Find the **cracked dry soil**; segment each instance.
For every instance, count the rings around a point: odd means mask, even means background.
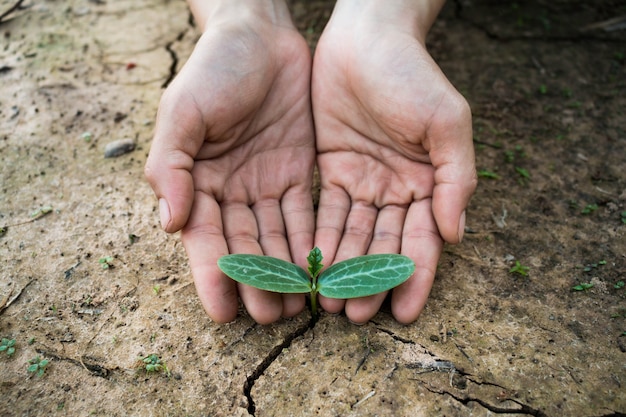
[[[469,208],[465,243],[445,249],[427,308],[415,325],[401,326],[384,310],[365,326],[353,326],[342,316],[323,315],[316,323],[306,314],[268,326],[255,325],[244,312],[230,325],[215,325],[205,316],[197,300],[179,237],[166,235],[159,230],[154,198],[142,175],[160,94],[190,53],[198,35],[183,1],[133,0],[0,0],[0,262],[0,337],[15,339],[17,349],[12,358],[0,351],[0,415],[293,416],[303,415],[454,416],[524,415],[541,416],[617,416],[626,414],[626,289],[620,283],[626,281],[626,156],[626,31],[610,19],[626,15],[626,1],[533,1],[514,3],[481,0],[448,2],[427,41],[440,66],[472,105],[480,184]],[[312,49],[332,9],[333,1],[290,1],[294,17]],[[105,144],[123,138],[136,140],[134,152],[111,160],[102,158]],[[172,375],[139,370],[138,358],[154,353],[164,360]],[[38,355],[52,360],[41,378],[27,374],[28,361]],[[509,272],[516,262],[529,268],[527,276]],[[572,291],[573,285],[594,284],[585,291]],[[106,270],[98,260],[111,256]]]

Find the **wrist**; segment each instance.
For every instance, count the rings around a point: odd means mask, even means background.
[[[292,28],[293,26],[289,10],[284,0],[215,0],[211,1],[203,0],[188,0],[189,7],[201,31],[204,32],[207,28],[209,24],[218,24],[231,21],[242,22],[263,23]]]
[[[367,30],[384,30],[391,28],[410,33],[423,43],[445,0],[389,0],[385,1],[377,0],[337,0],[336,6],[331,19],[332,24],[349,28],[370,28]]]

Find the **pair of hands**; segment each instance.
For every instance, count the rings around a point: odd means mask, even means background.
[[[470,109],[430,57],[418,35],[394,27],[346,27],[334,14],[317,46],[313,65],[307,44],[291,24],[271,24],[260,19],[222,20],[206,27],[187,63],[164,93],[160,103],[154,139],[146,166],[146,175],[159,200],[161,223],[166,232],[182,231],[182,241],[187,252],[198,295],[209,316],[217,322],[229,322],[237,316],[239,296],[251,316],[261,324],[298,314],[306,303],[303,295],[265,292],[230,280],[217,268],[217,259],[228,253],[265,254],[307,266],[306,256],[314,245],[322,250],[325,265],[368,253],[402,253],[416,261],[416,273],[392,293],[392,314],[403,324],[415,320],[423,308],[432,285],[443,242],[458,243],[464,230],[464,210],[476,185]],[[348,301],[320,298],[320,305],[328,312],[344,311],[353,322],[367,322],[378,310],[386,295],[382,294]],[[316,158],[321,180],[320,200],[316,219],[311,196],[312,177]]]

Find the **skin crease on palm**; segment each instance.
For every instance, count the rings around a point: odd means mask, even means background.
[[[261,324],[298,314],[304,307],[305,297],[264,292],[235,282],[224,276],[216,265],[218,257],[230,253],[266,254],[307,267],[306,256],[314,245],[322,250],[325,265],[368,253],[401,253],[415,260],[417,272],[406,282],[392,291],[392,314],[401,323],[414,322],[426,303],[444,241],[459,243],[464,227],[464,210],[476,185],[469,107],[427,53],[423,41],[443,2],[422,0],[339,0],[317,47],[313,63],[305,40],[296,32],[283,0],[239,0],[231,2],[188,0],[203,33],[192,55],[161,99],[153,143],[146,166],[146,175],[159,201],[161,222],[167,233],[181,230],[196,288],[206,312],[218,323],[236,319],[239,296],[251,316]],[[370,319],[379,309],[385,294],[346,301],[320,298],[320,305],[328,312],[337,313],[344,310],[349,319],[360,324]],[[322,186],[316,224],[311,198],[311,185],[316,152]]]

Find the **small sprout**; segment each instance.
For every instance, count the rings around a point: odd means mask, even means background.
[[[622,224],[626,224],[626,211],[622,211],[620,214]]]
[[[91,132],[85,131],[87,132],[82,133],[81,137],[85,142],[90,143],[93,138],[93,136]]]
[[[146,370],[147,373],[154,373],[163,372],[168,378],[171,374],[165,363],[160,359],[158,355],[154,354],[149,355],[139,359],[142,363],[142,367]]]
[[[479,170],[477,173],[478,177],[481,178],[495,179],[499,179],[500,177],[499,175],[491,171],[487,170]]]
[[[158,285],[154,285],[152,289],[154,294],[157,295],[159,294],[160,289],[160,285],[156,284]]]
[[[98,262],[100,263],[102,268],[104,269],[108,269],[113,267],[112,263],[113,259],[113,257],[109,256],[104,257],[100,258]]]
[[[619,280],[614,286],[615,289],[620,289],[624,288],[626,284],[625,283],[623,280]]]
[[[530,179],[530,175],[528,171],[526,169],[519,167],[515,167],[515,171],[519,174],[522,179]]]
[[[44,375],[46,367],[49,365],[50,360],[45,358],[43,359],[38,356],[29,361],[30,364],[28,368],[28,372],[33,373],[35,373],[40,377]]]
[[[574,291],[585,291],[590,289],[593,288],[594,284],[590,283],[580,283],[580,284],[573,286],[572,289]]]
[[[581,214],[586,215],[590,214],[597,210],[598,209],[598,205],[596,204],[588,204],[581,212]]]
[[[0,236],[4,235],[6,233],[7,229],[7,227],[0,227]]]
[[[49,206],[45,206],[38,209],[34,211],[29,216],[33,219],[37,219],[46,215],[52,212],[53,208]]]
[[[128,235],[129,241],[129,242],[131,245],[137,242],[140,238],[140,237],[132,233]]]
[[[607,262],[604,260],[599,261],[599,262],[586,265],[583,269],[584,272],[590,272],[595,269],[599,267],[599,266],[606,265]]]
[[[329,298],[345,299],[365,297],[387,291],[406,281],[414,273],[415,265],[411,259],[403,255],[389,254],[366,255],[353,258],[334,264],[322,272],[322,253],[317,247],[311,250],[307,258],[309,264],[308,272],[296,265],[273,257],[256,255],[236,254],[223,256],[218,261],[218,266],[224,273],[235,281],[268,291],[283,293],[310,293],[312,315],[317,318],[317,293]]]
[[[7,357],[11,357],[15,352],[15,343],[16,343],[15,339],[11,339],[3,338],[2,339],[0,343],[0,352],[6,352]]]
[[[541,84],[538,89],[539,93],[543,95],[547,94],[548,90],[546,85],[545,84]]]
[[[527,276],[529,271],[529,267],[522,265],[519,261],[515,260],[515,264],[509,271],[509,273],[515,273],[523,276]]]

